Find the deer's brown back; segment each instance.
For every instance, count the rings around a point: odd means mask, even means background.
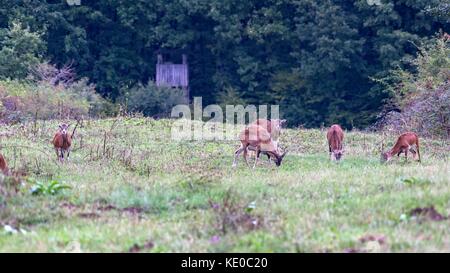
[[[330,127],[327,133],[327,137],[329,145],[332,149],[333,150],[337,150],[342,148],[342,143],[344,138],[344,134],[342,128],[338,125],[334,125]]]

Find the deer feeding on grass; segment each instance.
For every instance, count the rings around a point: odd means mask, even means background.
[[[247,159],[247,154],[249,149],[254,150],[255,152],[255,160],[253,168],[255,168],[258,162],[261,153],[266,154],[275,161],[276,166],[280,166],[283,159],[286,153],[280,154],[274,141],[273,141],[269,132],[261,126],[254,124],[247,126],[240,134],[239,137],[241,144],[240,148],[235,151],[235,155],[233,163],[233,167],[237,167],[237,161],[240,154],[242,153],[246,164],[249,166]]]
[[[280,138],[282,128],[286,121],[285,119],[257,119],[257,120],[250,124],[251,125],[258,125],[262,127],[269,133],[277,151],[280,153],[282,152],[279,146],[279,136]],[[256,151],[251,148],[253,147],[249,147],[250,151],[254,152]],[[269,157],[269,162],[271,162],[271,158],[267,153],[268,159]]]
[[[419,147],[419,140],[417,134],[412,132],[408,132],[401,135],[397,140],[395,144],[392,149],[382,154],[381,159],[382,162],[387,162],[391,160],[394,155],[400,156],[403,152],[405,155],[405,160],[407,163],[408,151],[409,151],[413,154],[413,158],[421,162]],[[415,147],[416,150],[414,150],[414,145]]]
[[[330,159],[333,161],[339,161],[342,157],[344,153],[343,145],[344,133],[342,129],[339,125],[335,124],[336,125],[333,125],[329,128],[327,133],[327,137],[329,148]]]

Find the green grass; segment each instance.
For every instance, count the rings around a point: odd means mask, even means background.
[[[289,152],[280,168],[270,165],[264,156],[256,169],[250,169],[240,160],[237,169],[232,168],[233,153],[239,143],[235,141],[200,141],[178,142],[170,140],[171,121],[139,118],[121,118],[85,122],[84,127],[78,130],[70,160],[64,164],[57,163],[54,152],[50,144],[57,122],[40,122],[36,125],[2,127],[0,134],[1,151],[12,169],[25,171],[29,177],[42,182],[56,181],[71,188],[54,195],[31,195],[31,182],[25,182],[18,194],[0,199],[0,252],[58,252],[73,251],[96,252],[127,252],[135,243],[141,246],[152,241],[153,246],[141,250],[153,252],[327,252],[364,251],[405,252],[450,252],[450,220],[438,221],[410,216],[409,212],[414,208],[432,206],[444,216],[450,215],[450,182],[449,143],[442,140],[422,139],[422,163],[396,158],[386,165],[379,162],[382,141],[385,148],[393,144],[395,136],[358,132],[348,132],[345,139],[346,153],[341,163],[329,162],[324,130],[285,130],[280,142]],[[381,243],[365,242],[360,238],[370,235],[381,236],[385,239]],[[3,230],[5,224],[27,232],[11,234]]]

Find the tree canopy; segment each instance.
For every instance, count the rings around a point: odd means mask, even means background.
[[[417,53],[417,45],[439,31],[449,31],[449,1],[435,0],[266,0],[172,0],[132,1],[110,0],[80,0],[80,5],[73,4],[77,1],[55,0],[0,0],[0,50],[14,56],[10,37],[3,33],[17,29],[17,22],[29,31],[35,41],[28,55],[19,59],[22,65],[34,57],[42,57],[60,66],[71,62],[80,77],[86,77],[95,84],[99,93],[116,101],[125,91],[155,78],[156,53],[161,52],[174,62],[181,62],[180,52],[188,53],[189,59],[191,96],[202,96],[204,103],[225,103],[238,100],[253,104],[280,104],[280,109],[291,125],[317,126],[323,124],[340,123],[347,127],[364,127],[372,122],[389,94],[372,78],[383,77],[392,69],[403,66]],[[5,65],[3,54],[0,54],[0,66]],[[39,45],[39,37],[43,40],[44,45]]]

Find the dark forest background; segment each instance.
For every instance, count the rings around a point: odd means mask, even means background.
[[[25,64],[45,60],[59,67],[71,63],[79,78],[87,78],[90,83],[94,83],[96,91],[113,102],[119,101],[131,92],[141,92],[139,88],[155,78],[157,52],[164,53],[165,60],[180,63],[182,53],[187,53],[190,71],[190,95],[203,97],[203,104],[239,102],[251,104],[279,104],[283,117],[288,119],[290,126],[303,125],[309,127],[339,122],[346,127],[365,127],[374,122],[391,95],[377,79],[385,78],[392,69],[415,69],[407,65],[417,54],[419,46],[437,34],[449,31],[450,3],[446,0],[294,0],[172,0],[133,1],[113,0],[81,0],[81,5],[68,5],[77,1],[0,0],[0,79],[12,78],[18,79],[27,77]],[[33,35],[22,41],[22,51],[18,50],[21,37],[11,37],[11,29],[16,23]],[[16,41],[15,47],[10,45],[11,41]]]

